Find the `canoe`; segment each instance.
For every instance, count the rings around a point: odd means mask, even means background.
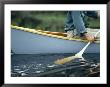
[[[88,41],[80,39],[81,38],[69,38],[65,37],[68,35],[65,33],[58,32],[54,32],[39,30],[32,29],[21,27],[11,25],[11,51],[12,49],[13,53],[20,54],[44,54],[49,53],[47,54],[52,53],[76,53],[78,52],[86,45]],[[90,44],[89,46],[85,51],[85,53],[100,53],[100,43],[97,39],[95,42]]]

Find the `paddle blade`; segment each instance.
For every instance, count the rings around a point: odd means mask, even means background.
[[[64,64],[71,61],[72,60],[76,59],[76,57],[74,56],[70,56],[72,57],[62,58],[64,59],[59,59],[53,63],[58,64],[60,64],[58,65]]]

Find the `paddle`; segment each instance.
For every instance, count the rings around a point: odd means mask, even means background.
[[[85,47],[79,52],[76,54],[74,55],[76,56],[66,57],[68,58],[59,59],[53,63],[57,64],[64,64],[71,61],[72,60],[79,58],[82,60],[86,60],[82,57],[82,55],[91,42],[89,41]],[[100,29],[94,36],[96,37],[100,31]]]

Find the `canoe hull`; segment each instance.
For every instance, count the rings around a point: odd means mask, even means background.
[[[19,54],[38,54],[53,53],[76,53],[80,51],[80,50],[88,43],[79,41],[67,40],[61,39],[52,37],[46,36],[35,34],[32,33],[19,30],[11,29],[11,48],[14,53]],[[85,53],[100,53],[100,44],[98,43],[91,43],[87,49],[86,48]]]

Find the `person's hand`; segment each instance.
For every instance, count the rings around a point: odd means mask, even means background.
[[[92,42],[96,39],[95,38],[93,35],[86,33],[85,33],[83,37],[85,38],[83,39],[85,39]]]

